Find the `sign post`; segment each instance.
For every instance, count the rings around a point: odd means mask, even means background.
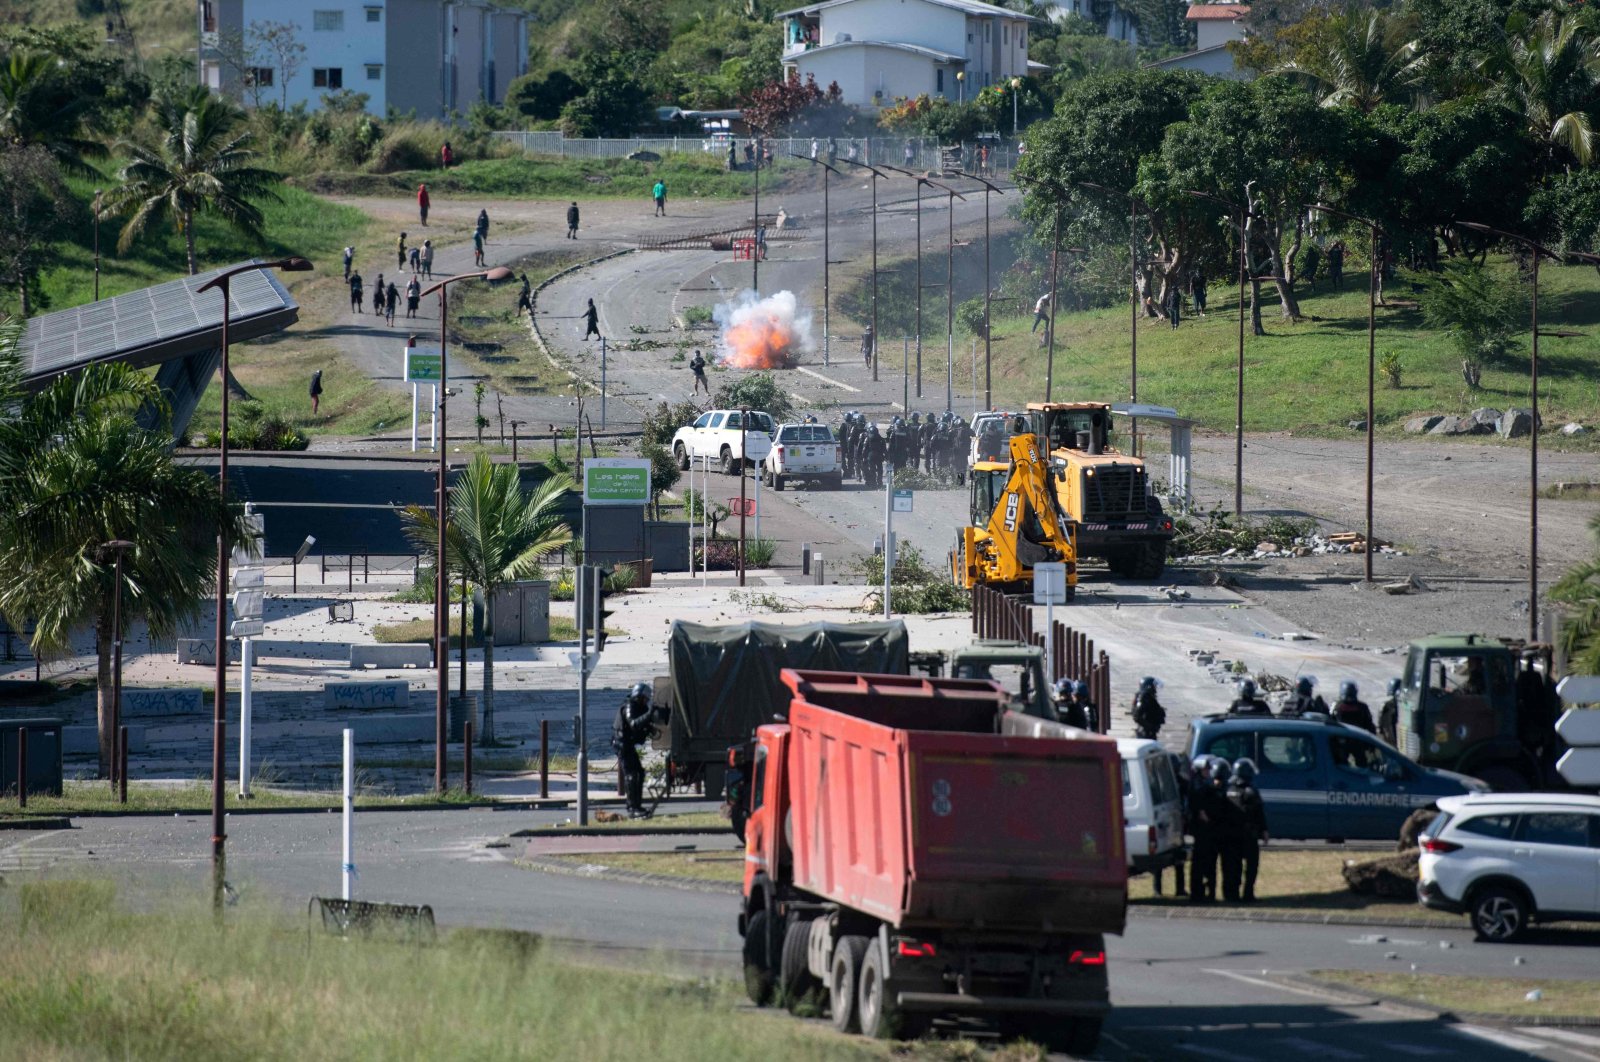
[[[1064,562],[1042,562],[1034,565],[1034,603],[1046,605],[1046,682],[1054,682],[1055,678],[1053,609],[1055,604],[1067,604],[1067,587],[1066,566]]]
[[[232,568],[231,581],[233,591],[231,600],[234,618],[230,625],[230,633],[241,638],[241,668],[239,754],[239,797],[250,797],[252,697],[252,637],[261,635],[264,630],[264,569],[260,564],[264,551],[264,516],[254,512],[253,505],[246,503],[245,517],[251,536],[250,545],[240,551],[239,564]],[[226,645],[218,645],[215,650],[220,654],[226,653]]]
[[[597,458],[585,461],[583,465],[583,501],[585,506],[646,506],[650,499],[650,477],[651,465],[649,459],[623,458]]]
[[[404,351],[404,380],[412,386],[411,450],[416,452],[419,421],[419,405],[420,387],[424,384],[432,384],[433,406],[433,420],[430,429],[430,445],[436,447],[437,386],[442,376],[443,360],[438,346],[407,346]]]

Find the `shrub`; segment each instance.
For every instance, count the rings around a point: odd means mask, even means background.
[[[980,338],[986,334],[985,308],[983,296],[979,296],[962,302],[956,309],[956,320],[966,334]]]
[[[686,327],[692,328],[702,325],[707,325],[713,323],[713,313],[709,307],[698,305],[685,307],[683,311],[683,319]]]
[[[748,408],[767,412],[778,424],[793,420],[795,411],[792,399],[771,372],[759,372],[722,385],[713,396],[713,405],[718,408]]]
[[[929,566],[921,551],[907,542],[899,547],[892,573],[890,611],[908,614],[966,610],[971,603],[967,591],[953,584],[946,573]],[[852,573],[867,583],[870,588],[862,607],[867,613],[881,613],[884,563],[881,554],[856,558],[851,567]]]
[[[769,568],[776,552],[777,544],[774,539],[764,538],[748,538],[745,547],[745,560],[747,568]]]
[[[655,409],[644,417],[641,423],[641,437],[643,445],[668,446],[678,429],[693,422],[702,412],[701,408],[692,401],[676,403],[659,402]]]
[[[1399,357],[1392,351],[1385,351],[1379,361],[1378,368],[1387,380],[1389,388],[1397,389],[1401,386],[1402,372],[1402,367]]]
[[[1472,371],[1464,371],[1472,387],[1481,364],[1503,362],[1517,345],[1519,333],[1525,328],[1529,313],[1529,295],[1519,279],[1498,274],[1478,264],[1458,260],[1446,263],[1441,272],[1424,287],[1420,302],[1425,321],[1431,326],[1446,332]]]

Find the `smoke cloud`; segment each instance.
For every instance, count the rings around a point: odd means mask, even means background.
[[[745,290],[734,300],[716,306],[713,316],[721,332],[720,348],[717,353],[717,362],[728,367],[747,369],[768,369],[789,368],[803,353],[815,350],[810,314],[798,311],[796,295],[786,290],[761,299],[753,291]]]

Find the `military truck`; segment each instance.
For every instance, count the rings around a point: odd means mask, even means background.
[[[1550,646],[1451,632],[1411,643],[1396,704],[1396,745],[1416,763],[1476,777],[1500,792],[1565,787],[1554,767],[1562,748],[1554,728],[1560,712],[1554,685]]]
[[[1104,403],[1079,402],[1075,403],[1029,403],[1027,408],[1033,431],[1045,440],[1061,510],[1069,523],[1078,558],[1096,557],[1104,559],[1113,574],[1126,578],[1155,579],[1161,576],[1175,528],[1153,492],[1144,460],[1121,453],[1111,446],[1112,407]]]

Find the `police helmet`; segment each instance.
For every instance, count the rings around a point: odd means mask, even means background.
[[[1191,763],[1191,776],[1196,779],[1204,779],[1209,777],[1212,767],[1213,756],[1205,755],[1195,756]]]
[[[1071,692],[1076,696],[1087,696],[1089,692],[1088,684],[1082,679],[1072,681]]]
[[[1249,678],[1245,678],[1240,681],[1238,685],[1239,694],[1243,697],[1248,699],[1256,697],[1257,690],[1255,682]]]
[[[1247,784],[1253,782],[1258,772],[1256,764],[1250,758],[1240,758],[1232,764],[1232,774],[1240,781]]]
[[[650,685],[644,682],[638,682],[631,687],[629,695],[629,700],[643,700],[647,702],[651,700],[652,696],[652,689]]]
[[[1074,691],[1074,684],[1071,679],[1063,678],[1056,681],[1053,687],[1054,695],[1057,700],[1064,700],[1069,698]]]
[[[1211,756],[1209,776],[1213,782],[1220,783],[1228,781],[1232,773],[1232,766],[1227,759],[1218,756]]]
[[[1139,691],[1152,691],[1157,688],[1157,680],[1152,676],[1146,676],[1141,679],[1139,686]]]
[[[808,413],[804,419],[804,423],[809,424],[816,424],[817,422],[816,415]]]
[[[1301,676],[1296,683],[1296,692],[1301,695],[1308,696],[1312,694],[1315,684],[1315,679],[1310,676]]]
[[[1341,684],[1340,691],[1340,696],[1341,700],[1352,701],[1357,700],[1358,690],[1357,684],[1353,681],[1347,680]]]
[[[1396,696],[1402,687],[1402,680],[1399,678],[1393,678],[1389,680],[1387,687],[1387,692],[1390,697]]]
[[[920,414],[914,411],[910,413],[910,422],[914,424],[919,424]]]

